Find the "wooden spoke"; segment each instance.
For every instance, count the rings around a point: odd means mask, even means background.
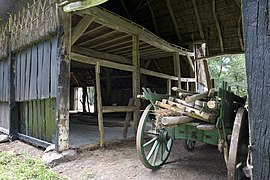
[[[167,136],[168,131],[164,129],[160,129],[155,126],[156,124],[155,116],[153,113],[153,108],[152,104],[151,104],[146,107],[146,108],[140,119],[140,122],[138,128],[136,140],[137,151],[138,151],[141,162],[148,168],[151,169],[156,169],[163,165],[166,161],[167,160],[171,150],[172,146],[172,142],[173,142],[171,138],[167,139],[168,135]]]

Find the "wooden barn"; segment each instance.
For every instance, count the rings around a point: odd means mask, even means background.
[[[267,0],[248,1],[232,0],[131,0],[110,0],[98,6],[93,1],[35,0],[23,0],[19,2],[14,0],[0,0],[0,117],[0,131],[9,135],[11,139],[20,139],[45,148],[52,143],[56,145],[56,149],[60,152],[67,149],[86,146],[95,142],[102,146],[108,141],[125,137],[132,137],[137,130],[141,110],[145,108],[145,102],[136,97],[141,94],[141,87],[149,87],[157,92],[171,94],[171,86],[177,86],[183,89],[200,91],[205,88],[210,88],[211,82],[199,78],[198,74],[203,73],[208,76],[207,62],[205,58],[229,54],[246,54],[249,98],[249,119],[254,179],[269,179],[269,161],[270,157],[269,144],[270,135],[268,117],[269,93],[267,64],[268,52],[268,35],[269,4]],[[91,137],[98,133],[98,140]],[[244,23],[242,27],[242,18]]]

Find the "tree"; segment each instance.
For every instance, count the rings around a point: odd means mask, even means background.
[[[223,81],[227,82],[233,92],[238,95],[242,96],[246,96],[247,94],[247,83],[246,76],[245,59],[243,54],[238,54],[240,55],[236,55],[217,57],[209,59],[208,60],[208,64],[212,79],[214,79],[215,83],[215,87],[217,88],[221,87]]]

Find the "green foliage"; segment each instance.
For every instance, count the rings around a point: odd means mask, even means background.
[[[236,94],[242,96],[246,96],[247,94],[247,84],[246,73],[245,62],[245,58],[243,54],[239,54],[241,55],[235,55],[219,57],[208,59],[208,64],[211,75],[211,76],[215,81],[215,87],[221,87],[223,81],[227,82],[229,86],[231,86],[232,91]]]
[[[10,154],[9,153],[0,151],[0,180],[7,180],[11,179],[22,180],[34,179],[39,180],[56,180],[61,179],[58,174],[51,169],[42,164],[40,160],[34,159],[24,154],[19,156]]]

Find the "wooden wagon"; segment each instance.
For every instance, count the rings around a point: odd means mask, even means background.
[[[174,139],[183,139],[185,149],[190,151],[194,148],[197,141],[217,146],[219,151],[224,153],[224,159],[228,169],[228,179],[241,179],[247,175],[249,163],[247,160],[248,156],[249,133],[248,128],[247,110],[244,107],[246,99],[238,96],[233,93],[225,82],[217,92],[213,89],[200,94],[176,88],[172,89],[179,92],[179,96],[174,97],[153,92],[148,88],[143,88],[143,93],[140,97],[150,101],[150,103],[145,109],[141,117],[137,133],[137,149],[140,159],[146,168],[156,169],[163,165],[168,158],[171,151]]]

